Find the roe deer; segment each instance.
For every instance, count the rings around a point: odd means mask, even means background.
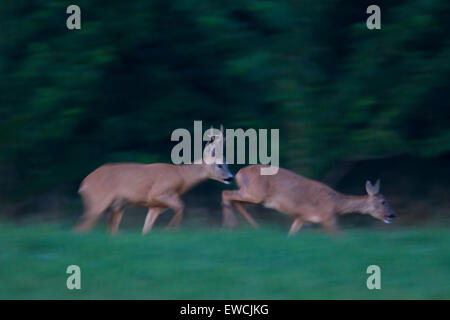
[[[395,216],[394,212],[387,203],[384,197],[379,193],[380,185],[379,179],[373,186],[370,181],[366,181],[367,196],[355,196],[345,195],[336,191],[324,184],[301,176],[291,171],[280,168],[276,175],[260,175],[260,165],[250,165],[239,170],[235,177],[240,190],[225,190],[222,194],[223,218],[224,225],[233,226],[236,222],[232,209],[232,203],[249,223],[257,229],[258,225],[242,206],[242,202],[260,203],[267,207],[292,216],[294,221],[288,234],[294,234],[306,223],[319,224],[329,231],[334,231],[336,227],[337,216],[342,214],[358,212],[364,214],[369,214],[378,219],[382,220],[386,223],[390,223]]]
[[[177,227],[181,223],[184,206],[180,196],[197,184],[208,179],[213,179],[227,184],[231,183],[233,176],[229,171],[225,161],[221,164],[211,160],[196,164],[175,165],[162,163],[147,164],[129,163],[106,164],[100,167],[87,176],[82,182],[79,191],[82,198],[85,210],[78,225],[74,228],[78,231],[90,229],[102,215],[105,211],[109,211],[108,228],[109,232],[116,233],[118,229],[125,207],[132,205],[145,206],[149,208],[142,231],[144,235],[150,231],[155,221],[161,212],[166,209],[171,209],[176,213],[170,222],[168,227]],[[215,157],[215,146],[208,144],[209,150],[205,156]]]

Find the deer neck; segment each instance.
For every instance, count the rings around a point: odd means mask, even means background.
[[[362,213],[364,214],[369,212],[369,196],[352,196],[350,195],[338,194],[337,209],[338,214],[358,213]]]
[[[204,169],[202,164],[187,164],[183,165],[179,166],[180,173],[183,178],[184,182],[183,191],[185,192],[201,182],[207,180],[208,178],[207,172]]]

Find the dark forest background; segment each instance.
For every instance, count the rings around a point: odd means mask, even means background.
[[[0,1],[0,207],[3,215],[46,214],[63,215],[80,213],[81,203],[76,192],[81,180],[95,168],[107,162],[170,162],[171,132],[178,127],[193,130],[193,120],[202,120],[205,128],[222,124],[227,128],[280,128],[280,165],[312,178],[319,179],[344,192],[363,194],[365,180],[381,178],[383,192],[399,215],[399,223],[424,223],[430,217],[448,218],[450,203],[450,89],[450,2],[445,0],[375,1],[381,8],[381,30],[368,30],[366,9],[373,1],[289,0],[279,1],[112,1],[88,0],[70,1],[49,0],[43,1]],[[211,219],[219,221],[221,184],[207,181],[187,196],[187,212],[203,212]],[[66,27],[66,9],[71,3],[81,7],[82,29],[70,31]],[[230,166],[234,173],[239,166]]]

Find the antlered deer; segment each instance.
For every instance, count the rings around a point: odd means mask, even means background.
[[[229,171],[225,161],[221,164],[211,161],[204,161],[200,164],[175,165],[162,163],[148,164],[127,163],[107,164],[100,167],[87,176],[82,182],[79,191],[82,198],[85,210],[80,222],[75,228],[80,232],[91,228],[105,211],[109,211],[108,230],[112,233],[117,232],[124,210],[127,206],[136,205],[145,206],[149,208],[143,229],[143,234],[149,232],[160,213],[166,209],[171,209],[176,213],[168,225],[175,228],[181,223],[184,205],[180,197],[195,185],[207,179],[217,180],[227,184],[232,182],[233,176]],[[215,147],[210,145],[209,152],[210,157],[215,157]]]
[[[357,196],[345,195],[336,191],[324,184],[301,176],[291,171],[280,168],[276,175],[260,175],[260,165],[252,165],[241,169],[234,177],[240,190],[225,190],[222,194],[223,216],[225,225],[231,226],[235,224],[235,218],[232,212],[232,203],[249,223],[257,228],[257,224],[242,206],[242,202],[258,203],[294,217],[294,221],[288,234],[294,234],[306,223],[320,224],[329,231],[335,231],[337,218],[341,214],[358,212],[364,214],[369,214],[378,219],[382,220],[386,223],[390,223],[395,216],[394,212],[390,207],[383,196],[379,193],[380,185],[379,179],[373,186],[370,181],[366,181],[367,196]]]

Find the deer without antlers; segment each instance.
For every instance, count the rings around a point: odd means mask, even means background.
[[[181,223],[184,205],[180,197],[198,183],[208,179],[217,180],[226,184],[231,183],[233,176],[229,171],[225,161],[221,163],[215,162],[215,146],[209,144],[204,148],[210,152],[205,156],[214,158],[204,161],[200,164],[175,165],[162,163],[149,164],[127,163],[107,164],[100,167],[87,176],[82,182],[79,191],[82,198],[85,210],[79,223],[75,229],[79,231],[84,231],[92,228],[105,211],[109,211],[108,226],[108,232],[117,233],[125,207],[133,205],[149,207],[142,232],[145,234],[150,231],[157,218],[164,210],[171,209],[176,213],[170,222],[168,227],[177,227]]]
[[[260,165],[252,165],[241,169],[234,177],[240,190],[225,190],[222,194],[222,200],[224,225],[233,227],[236,223],[232,210],[232,203],[248,222],[257,229],[258,225],[241,204],[247,202],[263,205],[293,217],[294,221],[288,234],[294,234],[306,223],[319,224],[329,231],[335,231],[337,216],[348,213],[357,213],[368,214],[389,224],[396,215],[387,203],[383,195],[379,194],[380,184],[379,179],[373,186],[370,181],[366,181],[367,196],[355,196],[345,195],[336,191],[324,184],[301,176],[291,171],[280,168],[276,175],[260,175]]]

